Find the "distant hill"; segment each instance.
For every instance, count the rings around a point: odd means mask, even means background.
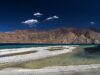
[[[58,29],[54,29],[49,31],[45,31],[31,30],[18,30],[11,32],[0,32],[0,43],[57,43],[64,44],[62,43],[71,44],[100,44],[100,31],[95,29],[85,29],[69,28],[62,28]]]

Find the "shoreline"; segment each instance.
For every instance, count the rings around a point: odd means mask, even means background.
[[[14,67],[16,68],[14,68],[9,66],[9,67],[2,68],[0,71],[0,75],[65,75],[69,74],[67,75],[74,73],[87,72],[98,71],[99,73],[100,69],[100,64],[90,64],[88,65],[76,65],[62,66],[63,65],[59,66],[55,66],[45,67],[38,69],[31,69],[25,68],[27,69],[21,68]],[[75,48],[79,47],[77,46],[78,47],[72,46],[53,46],[54,47],[59,47],[57,48],[61,47],[65,47],[60,50],[49,51],[49,49],[52,49],[52,46],[47,46],[48,47],[40,47],[30,48],[29,50],[25,50],[23,49],[25,52],[30,51],[37,51],[39,52],[26,54],[12,56],[2,57],[0,57],[0,64],[5,64],[2,66],[5,66],[7,64],[12,64],[27,62],[33,60],[43,59],[49,57],[57,56],[58,55],[73,52],[71,51],[75,50]],[[22,51],[19,50],[21,54]]]
[[[100,64],[91,64],[89,65],[75,65],[63,66],[59,66],[47,67],[39,69],[30,69],[16,68],[8,68],[1,70],[0,69],[0,74],[3,75],[20,75],[18,74],[25,75],[34,75],[32,74],[37,75],[43,75],[41,74],[46,75],[46,74],[50,75],[54,75],[52,74],[56,75],[65,74],[77,73],[80,72],[78,73],[82,72],[86,72],[93,71],[99,69],[100,69]]]
[[[37,47],[31,48],[25,49],[27,48],[22,48],[22,52],[20,49],[17,51],[15,50],[14,52],[12,49],[12,53],[9,49],[6,53],[6,51],[0,53],[0,55],[10,54],[11,52],[11,54],[16,53],[18,53],[30,51],[38,51],[36,53],[32,53],[19,55],[11,56],[4,57],[0,57],[0,64],[9,64],[13,63],[11,64],[17,63],[24,62],[28,61],[41,59],[54,56],[66,53],[72,52],[72,50],[73,50],[77,47],[71,46],[49,46],[45,47]],[[50,51],[46,50],[49,48],[51,48],[52,47],[62,47],[66,48],[62,50]]]

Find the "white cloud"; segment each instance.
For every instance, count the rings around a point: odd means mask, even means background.
[[[91,21],[90,24],[93,25],[96,23],[93,21]]]
[[[32,27],[33,26],[37,23],[38,23],[38,20],[36,19],[31,19],[24,21],[21,23],[26,24]]]
[[[46,20],[58,19],[59,19],[59,17],[55,15],[56,16],[48,17]]]
[[[42,16],[43,14],[38,12],[33,14],[35,16]]]
[[[55,15],[55,16],[52,17],[55,19],[59,19],[59,17]]]
[[[34,19],[29,19],[27,20],[20,23],[22,23],[28,25],[29,27],[33,27],[34,25],[34,27],[38,25],[37,24],[42,22],[42,20]],[[49,17],[43,20],[43,21],[47,21],[55,19],[59,19],[59,17],[55,15],[50,17]],[[33,14],[33,15],[37,17],[44,15],[43,14],[38,12]]]

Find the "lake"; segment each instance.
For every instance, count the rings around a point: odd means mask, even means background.
[[[87,44],[89,45],[85,44],[0,44],[0,50],[6,49],[4,50],[9,49],[23,48],[37,47],[51,46],[66,46],[64,45],[69,46],[79,46],[77,45],[82,46],[97,46],[97,44]],[[100,69],[94,69],[96,70],[92,70],[84,72],[63,72],[55,73],[41,74],[39,75],[100,75]],[[30,73],[30,75],[31,75],[31,74]]]
[[[8,44],[9,43],[6,44],[5,42],[4,44],[0,44],[0,49],[6,49],[19,48],[25,48],[34,47],[38,47],[51,46],[65,46],[63,45],[70,46],[78,46],[76,45],[85,46],[95,46],[100,44],[10,44],[12,43]]]

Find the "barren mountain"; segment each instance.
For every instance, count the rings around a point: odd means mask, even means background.
[[[100,31],[99,31],[95,29],[84,29],[68,28],[63,28],[59,29],[56,29],[48,31],[44,31],[32,30],[18,30],[11,32],[0,32],[0,43],[59,43],[64,44],[62,43],[71,44],[93,44],[91,43],[95,44],[93,43],[97,44],[100,44]]]

